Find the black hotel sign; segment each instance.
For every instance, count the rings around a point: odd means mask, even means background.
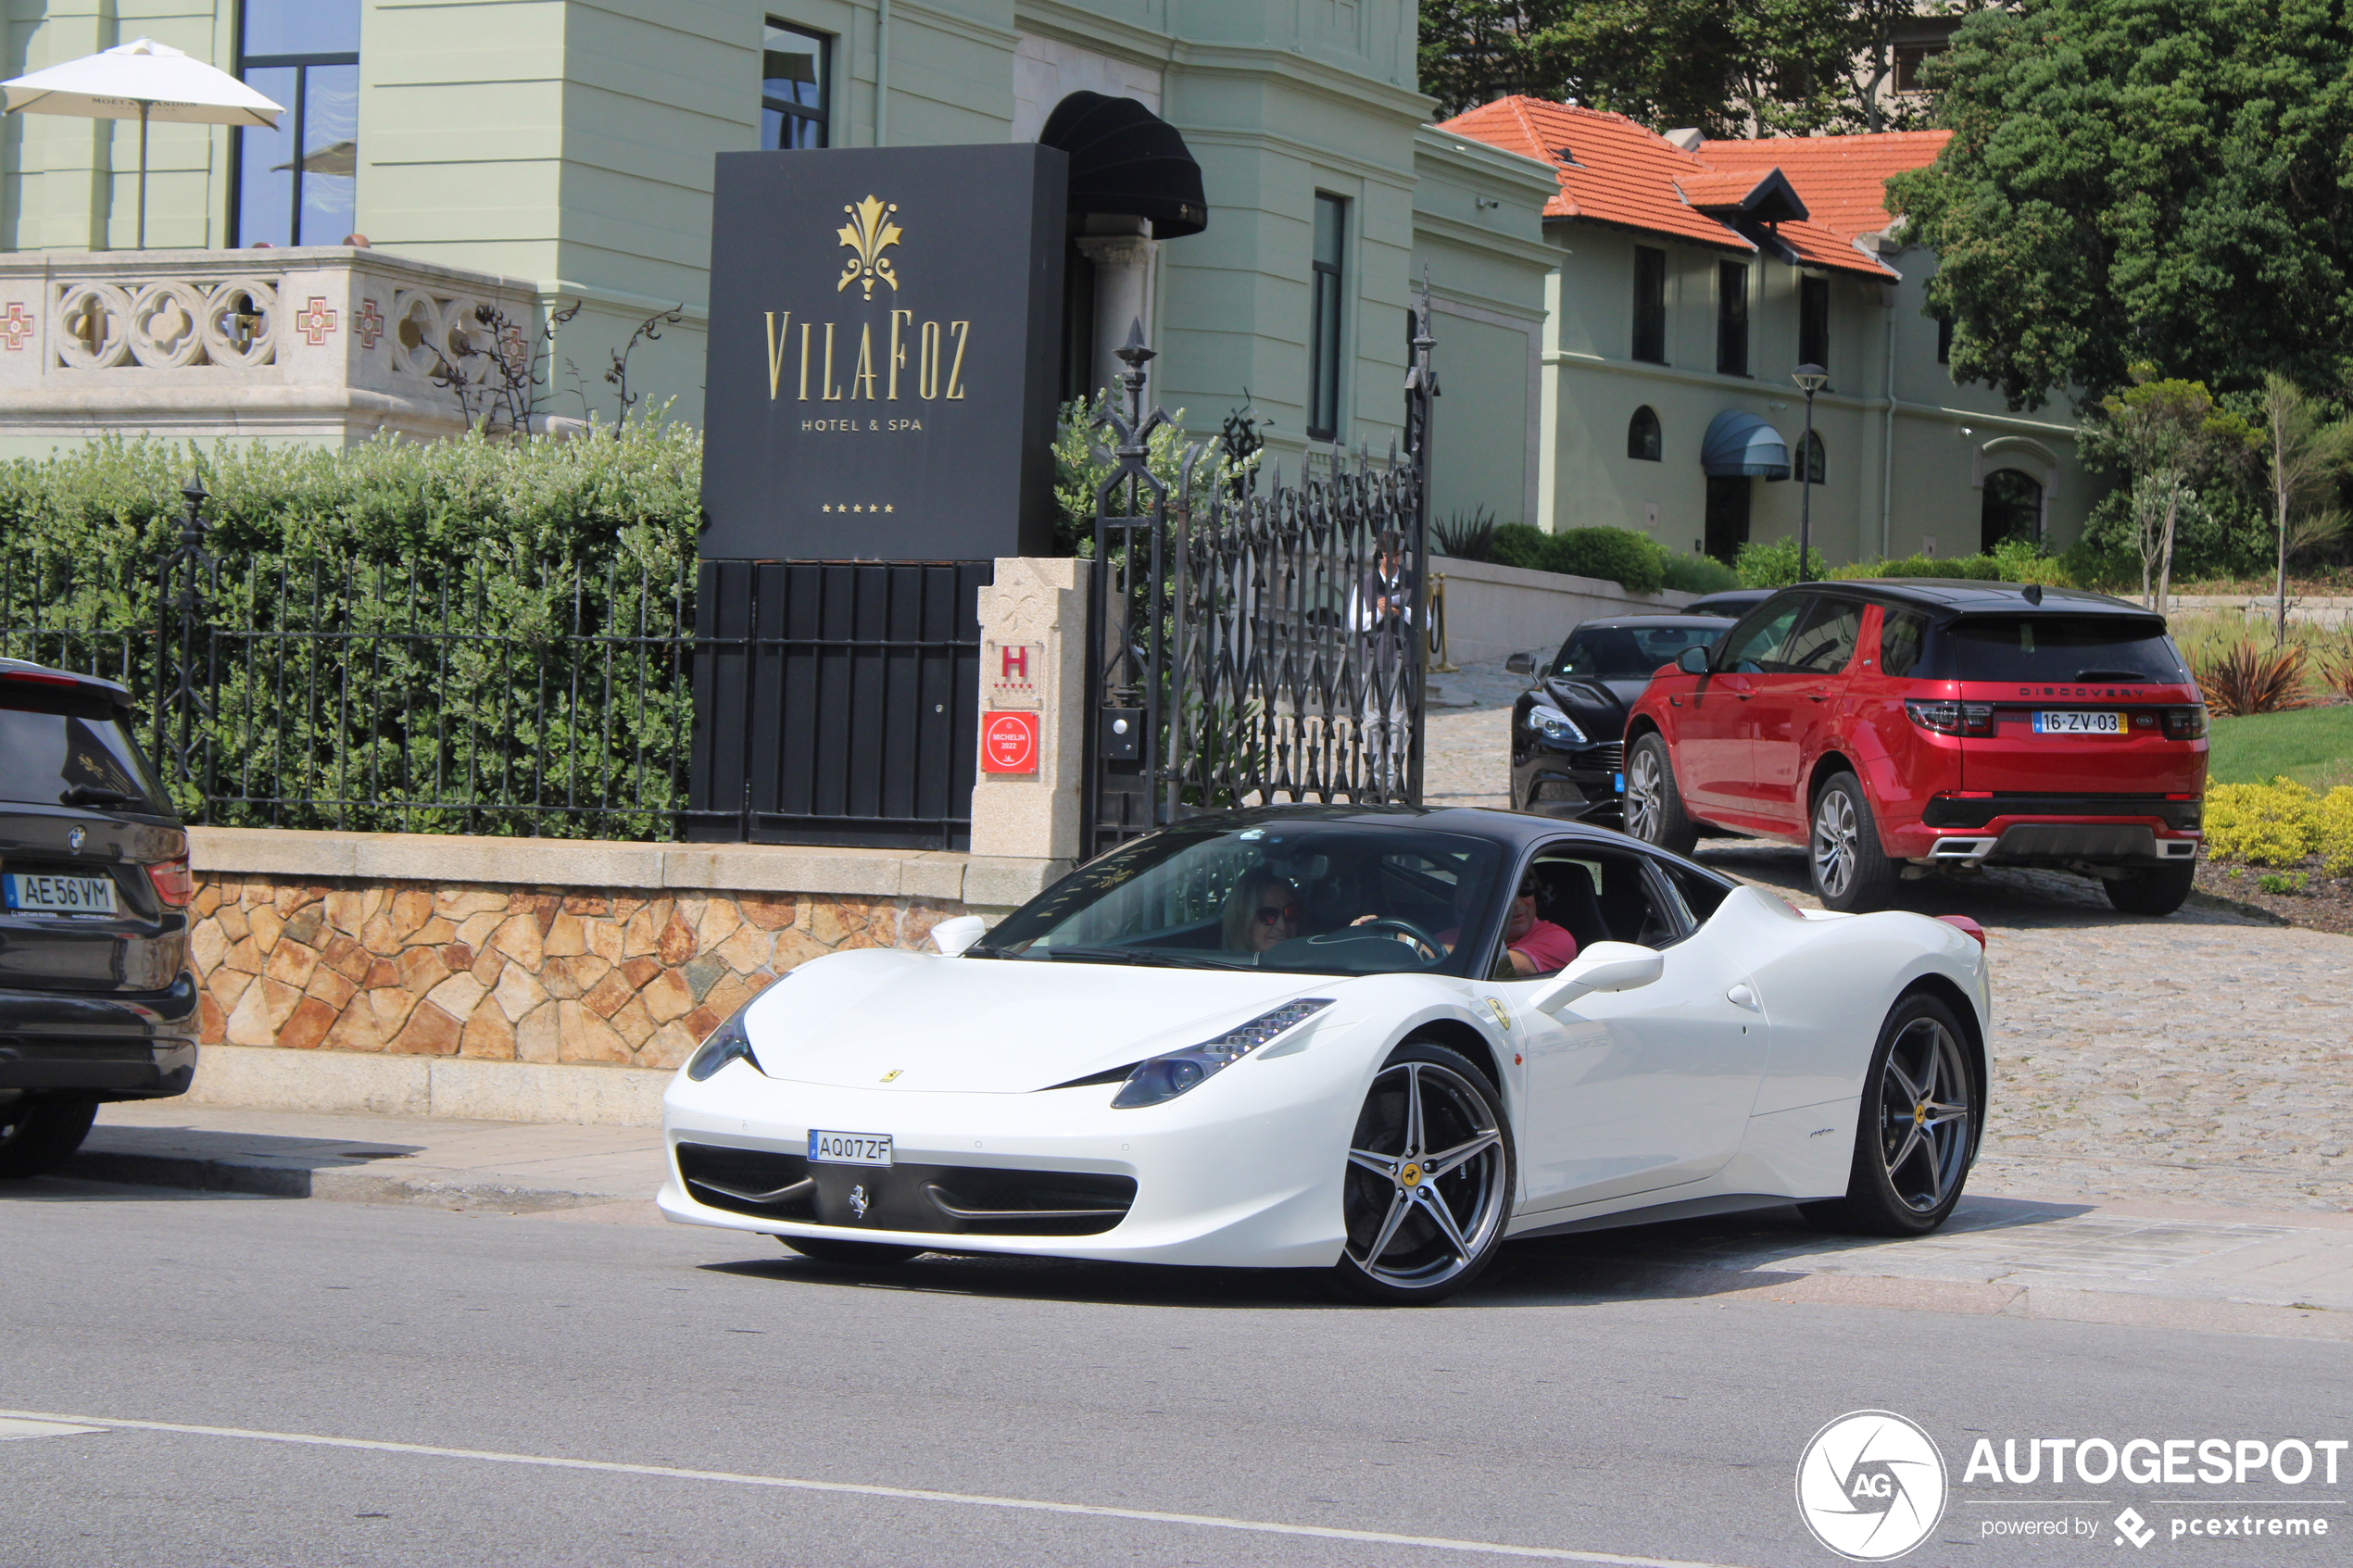
[[[1057,149],[1025,144],[736,153],[717,158],[707,372],[703,559],[965,560],[1050,553],[1053,433],[1067,157]]]

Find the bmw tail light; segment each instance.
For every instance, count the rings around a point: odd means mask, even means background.
[[[1992,706],[1983,704],[1966,704],[1951,701],[1906,700],[1906,714],[1916,725],[1937,734],[1989,737],[1994,733]]]
[[[165,906],[175,909],[186,907],[191,901],[195,892],[191,865],[186,856],[172,860],[146,865],[145,869],[158,897]]]
[[[2165,738],[2178,740],[2194,739],[2207,735],[2208,732],[2208,712],[2205,705],[2164,709],[2163,723]]]

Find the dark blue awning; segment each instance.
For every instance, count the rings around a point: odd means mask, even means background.
[[[1711,477],[1761,476],[1768,480],[1789,480],[1792,470],[1787,445],[1778,431],[1754,413],[1726,409],[1713,418],[1704,436],[1702,460],[1705,472]]]

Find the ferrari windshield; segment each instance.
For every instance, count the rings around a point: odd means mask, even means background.
[[[1502,849],[1482,839],[1398,826],[1305,818],[1280,821],[1200,822],[1173,827],[1132,842],[1072,873],[1001,922],[973,957],[1143,964],[1168,967],[1257,968],[1337,974],[1413,972],[1464,974],[1493,915]]]
[[[1642,681],[1676,660],[1688,646],[1711,647],[1730,625],[1727,622],[1712,626],[1586,626],[1574,631],[1564,644],[1554,662],[1554,675],[1567,678],[1605,681]]]

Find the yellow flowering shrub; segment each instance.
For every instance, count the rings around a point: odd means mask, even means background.
[[[2312,791],[2284,776],[2267,784],[2224,784],[2209,787],[2205,802],[2204,827],[2208,854],[2215,859],[2244,860],[2255,864],[2294,864],[2315,851],[2321,829],[2318,800]],[[2353,789],[2336,792],[2353,796]]]
[[[2340,785],[2320,799],[2315,811],[2318,847],[2325,870],[2334,874],[2343,874],[2353,871],[2353,786]]]

